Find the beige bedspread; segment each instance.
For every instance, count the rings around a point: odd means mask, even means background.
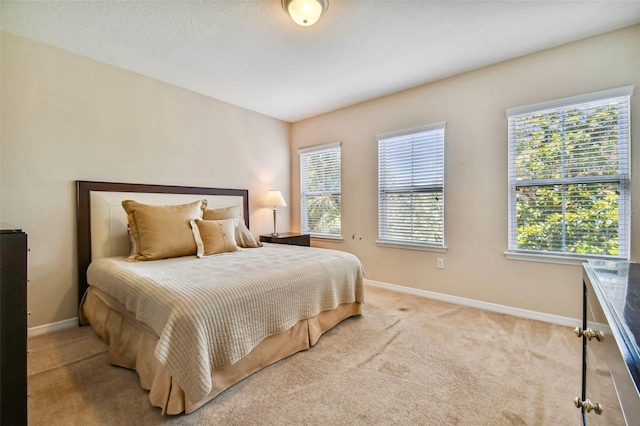
[[[247,354],[266,337],[287,330],[300,320],[312,317],[323,311],[335,308],[341,303],[364,302],[363,269],[358,259],[349,253],[316,248],[269,244],[262,248],[251,249],[203,258],[193,256],[154,261],[127,262],[124,257],[99,259],[91,263],[87,273],[89,284],[107,292],[133,312],[138,320],[150,326],[160,338],[154,354],[185,392],[188,398],[195,401],[205,397],[211,389],[211,371],[215,368],[234,363]]]

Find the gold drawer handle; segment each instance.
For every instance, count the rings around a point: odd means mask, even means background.
[[[590,327],[583,331],[581,327],[575,327],[574,332],[577,336],[578,337],[586,336],[589,341],[593,338],[595,338],[599,341],[603,341],[605,336],[604,332],[600,331],[593,331]]]
[[[577,397],[574,399],[574,403],[577,408],[584,407],[585,411],[588,413],[592,411],[594,411],[599,415],[601,415],[603,411],[603,407],[599,403],[593,404],[588,398],[584,401],[583,401],[579,399],[581,398]]]

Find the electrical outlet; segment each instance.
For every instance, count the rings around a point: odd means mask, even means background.
[[[444,269],[444,259],[442,258],[437,258],[437,268],[440,269]]]

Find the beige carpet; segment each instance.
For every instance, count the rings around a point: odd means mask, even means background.
[[[571,403],[580,390],[581,344],[570,328],[488,312],[375,288],[367,287],[367,301],[363,317],[348,319],[323,336],[315,347],[277,363],[247,378],[192,414],[163,418],[159,409],[149,406],[147,391],[141,390],[136,372],[109,365],[106,345],[87,326],[28,339],[31,352],[29,359],[29,425],[255,425],[310,425],[378,424],[459,425],[575,425],[579,423],[579,411]]]

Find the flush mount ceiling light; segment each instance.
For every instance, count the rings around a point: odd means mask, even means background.
[[[281,0],[282,6],[285,11],[287,11],[295,23],[301,26],[310,26],[316,23],[322,15],[328,8],[328,0]]]

